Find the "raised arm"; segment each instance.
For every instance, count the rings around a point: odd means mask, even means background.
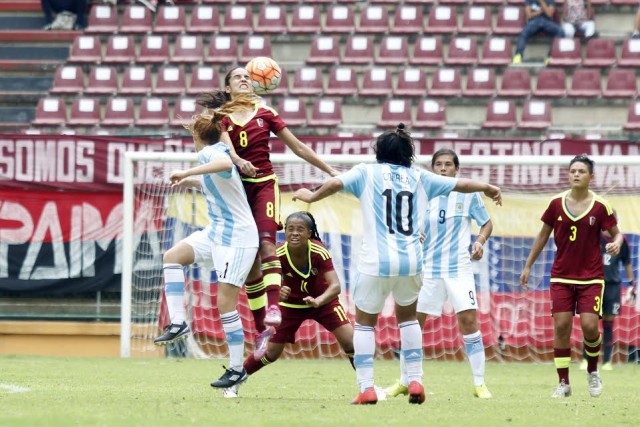
[[[487,197],[491,198],[497,205],[502,205],[502,197],[500,188],[496,186],[482,182],[464,178],[458,178],[454,191],[465,193],[471,193],[480,192],[484,193]]]
[[[321,200],[338,192],[343,189],[343,185],[341,180],[336,178],[331,178],[322,185],[322,186],[314,191],[304,188],[296,191],[293,196],[293,201],[299,200],[308,203],[312,203]]]
[[[340,293],[341,289],[339,279],[337,273],[334,271],[324,272],[324,279],[328,284],[327,288],[320,296],[316,297],[308,296],[303,299],[306,303],[313,307],[319,307],[325,305],[335,299]]]
[[[553,230],[548,224],[544,223],[533,244],[520,277],[520,285],[523,290],[527,290],[529,277],[531,268],[545,246]]]
[[[299,140],[289,129],[285,127],[276,134],[292,151],[297,156],[333,177],[339,175],[339,172],[334,169],[319,158],[313,150]]]

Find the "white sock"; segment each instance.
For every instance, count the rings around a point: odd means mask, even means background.
[[[484,384],[485,362],[485,351],[481,333],[479,330],[474,333],[462,336],[465,344],[465,348],[474,378],[474,385],[478,386]]]
[[[230,368],[238,371],[242,370],[244,358],[244,333],[242,323],[238,311],[234,309],[234,311],[222,314],[221,315],[221,320],[227,343],[229,350]]]
[[[163,264],[163,272],[165,284],[165,293],[170,320],[172,324],[182,324],[185,320],[186,316],[183,298],[184,300],[185,279],[183,266],[179,264]]]
[[[404,370],[406,374],[406,378],[407,384],[414,381],[417,381],[422,384],[423,370],[423,346],[421,329],[417,320],[405,322],[399,324],[401,344],[401,351],[404,361]]]
[[[356,370],[356,377],[361,392],[369,388],[374,386],[374,369],[375,337],[374,327],[366,326],[355,323],[354,334],[353,340],[354,344],[354,363]]]
[[[400,369],[401,373],[400,378],[400,383],[406,386],[408,385],[408,379],[406,369],[404,356],[402,350],[400,350],[400,357],[399,355],[400,361]]]

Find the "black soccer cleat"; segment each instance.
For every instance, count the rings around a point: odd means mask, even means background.
[[[248,375],[244,367],[240,372],[230,368],[222,367],[225,368],[225,373],[217,380],[211,383],[211,386],[215,388],[221,388],[226,389],[238,384],[242,383],[248,379]]]
[[[172,324],[168,326],[164,334],[154,339],[154,345],[166,345],[175,342],[175,341],[187,338],[191,333],[190,329],[186,322],[181,323],[183,324]]]

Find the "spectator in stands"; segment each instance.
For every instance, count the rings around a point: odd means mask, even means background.
[[[136,0],[141,3],[148,8],[153,12],[156,12],[158,3],[158,0]],[[175,4],[174,0],[165,0],[165,3],[170,5],[174,5]]]
[[[65,30],[84,29],[87,25],[86,8],[87,10],[87,0],[41,0],[42,9],[47,23],[43,29],[48,30]]]
[[[640,38],[640,5],[637,11],[634,22],[634,30],[632,34],[632,38]]]
[[[513,58],[513,64],[521,64],[523,55],[528,39],[540,32],[547,34],[553,37],[564,37],[564,32],[562,27],[553,21],[555,10],[555,0],[525,0],[525,12],[527,23],[520,34],[517,44],[516,52]]]
[[[595,24],[591,0],[566,0],[563,9],[563,21],[562,28],[567,38],[573,38],[576,32],[579,31],[587,38],[593,37],[595,34]]]

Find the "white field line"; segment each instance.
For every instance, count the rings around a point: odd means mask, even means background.
[[[7,393],[25,393],[30,391],[30,389],[28,388],[13,384],[0,383],[0,393],[4,392]]]

